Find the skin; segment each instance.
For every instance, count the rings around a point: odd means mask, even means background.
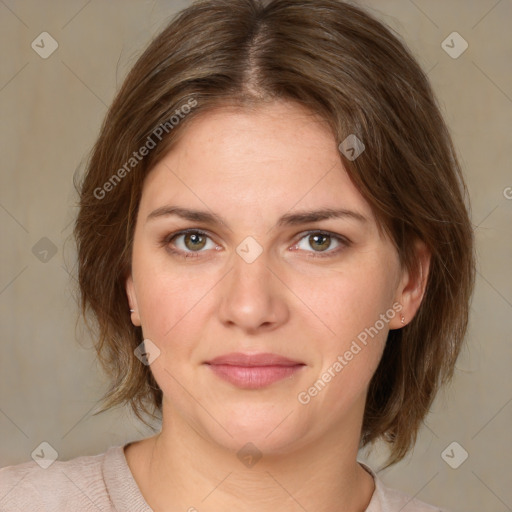
[[[423,298],[430,257],[422,243],[415,246],[422,269],[421,278],[411,276],[399,266],[398,255],[391,241],[380,235],[369,205],[351,182],[343,166],[336,141],[324,123],[303,108],[292,103],[276,102],[251,110],[223,109],[201,114],[188,126],[177,144],[145,178],[135,231],[131,274],[125,284],[134,322],[161,352],[150,367],[164,395],[162,430],[158,435],[130,444],[125,450],[128,464],[148,504],[155,510],[244,511],[304,511],[364,511],[374,491],[374,480],[356,461],[368,385],[382,355],[388,330],[403,327],[398,312],[308,404],[299,403],[297,395],[312,386],[361,333],[398,302],[408,323],[414,316]],[[227,352],[271,352],[305,363],[293,376],[257,390],[241,389],[217,377],[204,362]],[[366,217],[365,222],[346,217],[278,227],[280,215],[324,208],[345,208]],[[221,216],[226,222],[213,224],[186,220],[172,214],[148,219],[149,213],[168,205],[202,210]],[[249,264],[235,250],[250,235],[263,251]],[[250,468],[241,463],[236,453],[250,441],[263,457]],[[161,242],[167,236],[187,228],[203,230],[208,237],[192,239],[178,235],[173,241]],[[321,230],[346,238],[348,244],[331,237],[316,243],[308,236]],[[171,247],[183,253],[173,255]]]

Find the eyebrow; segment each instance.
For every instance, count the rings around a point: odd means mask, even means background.
[[[282,216],[277,221],[276,226],[294,226],[307,223],[311,223],[329,219],[340,218],[347,218],[355,220],[362,223],[368,223],[368,218],[356,211],[345,209],[319,208],[320,209],[301,211],[294,213],[289,213]],[[214,213],[175,206],[167,205],[156,209],[148,215],[146,222],[154,219],[171,216],[177,216],[188,221],[206,223],[211,225],[218,224],[228,225],[222,217]]]

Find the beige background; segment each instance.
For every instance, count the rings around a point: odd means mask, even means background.
[[[27,461],[40,442],[47,441],[56,449],[60,460],[103,452],[108,446],[151,435],[126,409],[92,416],[106,382],[85,339],[75,336],[76,307],[73,296],[73,248],[70,237],[75,210],[72,177],[79,164],[84,161],[94,141],[107,108],[128,69],[148,41],[186,1],[140,1],[0,0],[0,37],[2,60],[0,74],[1,151],[0,225],[2,243],[0,281],[1,350],[0,369],[0,466]],[[455,512],[512,511],[512,485],[510,426],[512,422],[511,343],[512,313],[512,192],[511,153],[512,87],[511,0],[388,0],[360,2],[402,35],[431,78],[459,151],[471,193],[478,248],[478,275],[467,348],[459,360],[453,385],[437,398],[413,453],[406,460],[381,474],[385,483]],[[42,59],[30,45],[43,30],[50,33],[60,46],[48,59]],[[455,30],[470,44],[468,50],[453,60],[440,45]],[[470,454],[466,461],[453,470],[440,455],[454,440]],[[451,460],[458,460],[462,449],[456,446]],[[374,467],[380,458],[377,452],[369,461]]]

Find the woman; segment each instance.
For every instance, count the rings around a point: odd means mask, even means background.
[[[102,410],[128,402],[142,421],[145,413],[162,418],[162,430],[150,438],[110,448],[103,454],[54,463],[44,471],[32,462],[2,469],[1,504],[6,510],[200,510],[417,511],[440,510],[383,485],[373,470],[357,460],[358,450],[383,438],[390,446],[388,466],[401,460],[413,446],[417,432],[441,384],[450,379],[465,333],[474,278],[473,236],[466,206],[466,189],[449,135],[424,73],[401,42],[390,31],[359,8],[334,0],[203,0],[184,10],[151,44],[133,67],[109,110],[80,188],[80,209],[75,227],[83,314],[97,320],[97,353],[113,381]]]

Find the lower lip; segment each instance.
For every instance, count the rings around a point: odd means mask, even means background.
[[[305,365],[300,364],[291,366],[255,366],[249,367],[245,366],[223,365],[208,365],[216,375],[223,379],[240,388],[249,389],[257,389],[265,387],[283,379],[291,377]]]

